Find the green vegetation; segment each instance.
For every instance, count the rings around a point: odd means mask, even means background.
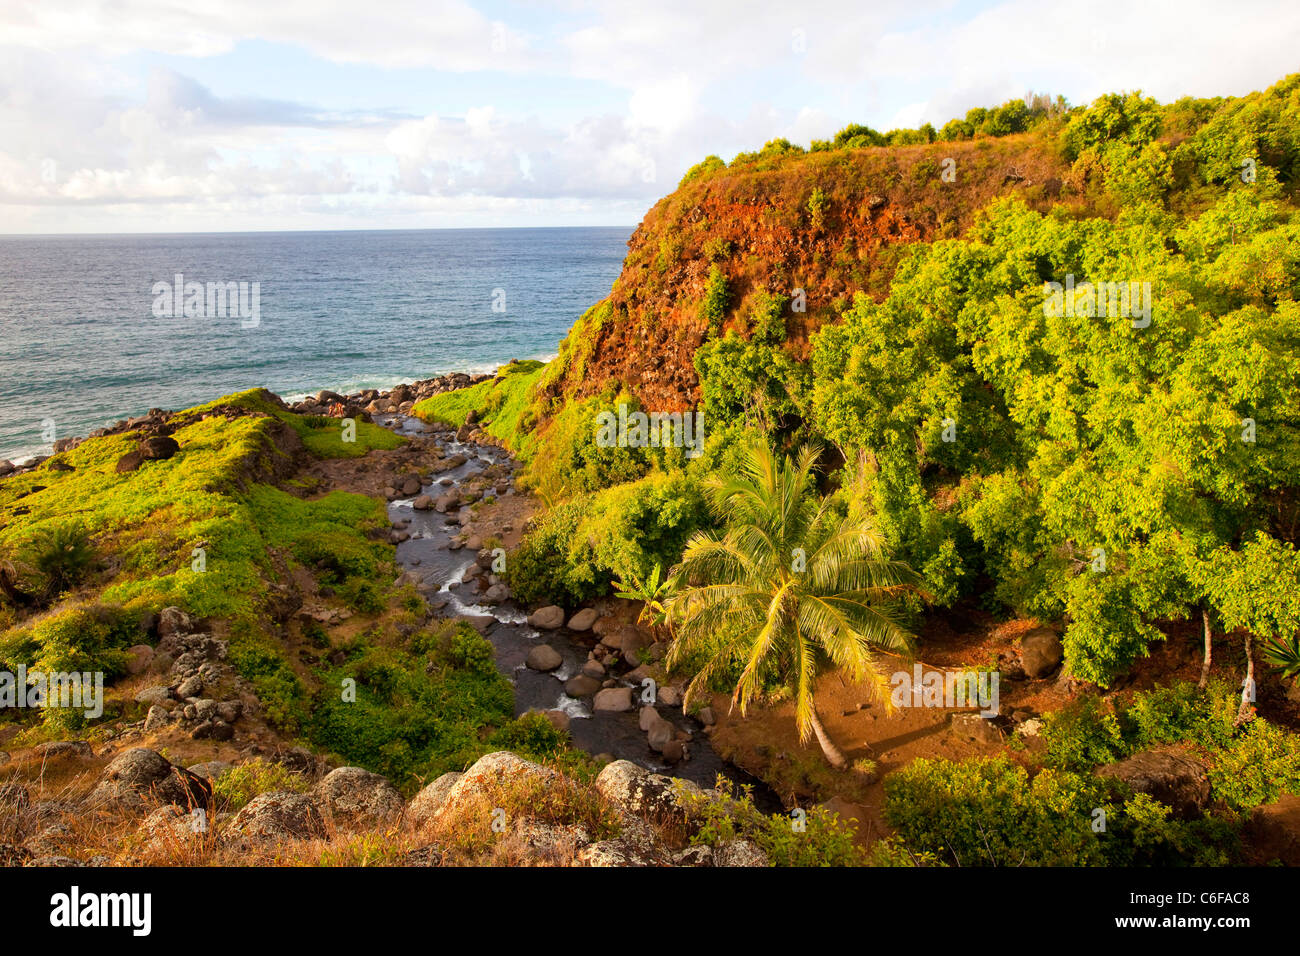
[[[1237,725],[1238,706],[1235,693],[1220,682],[1212,682],[1205,691],[1187,682],[1139,693],[1127,704],[1102,701],[1087,695],[1046,717],[1044,737],[1048,745],[1044,760],[1052,768],[1088,773],[1096,765],[1118,761],[1139,751],[1170,744],[1184,744],[1207,763],[1212,798],[1240,812],[1290,793],[1300,793],[1300,738],[1258,717],[1241,727]]]
[[[457,426],[464,425],[470,412],[476,413],[476,421],[490,434],[501,441],[513,453],[526,459],[534,446],[530,432],[533,423],[529,413],[532,386],[541,378],[545,368],[543,363],[530,360],[512,362],[499,369],[496,376],[469,387],[432,396],[416,404],[412,412],[423,420]]]
[[[933,854],[939,861],[960,866],[1136,866],[1225,865],[1232,861],[1236,828],[1232,822],[1208,818],[1186,822],[1172,818],[1168,808],[1144,794],[1133,794],[1115,781],[1064,771],[1043,770],[1033,775],[1001,756],[961,761],[918,759],[886,777],[885,818],[909,849]]]
[[[464,622],[434,622],[402,639],[384,629],[364,634],[344,650],[347,658],[342,664],[319,671],[320,689],[314,698],[305,731],[310,742],[355,764],[382,774],[409,790],[448,771],[461,771],[483,754],[506,748],[536,759],[553,759],[565,749],[565,738],[537,714],[514,720],[512,687],[496,668],[491,645]]]
[[[263,602],[267,583],[279,579],[278,560],[311,568],[359,610],[375,610],[377,582],[392,574],[392,549],[371,540],[368,533],[387,525],[382,502],[339,492],[311,501],[292,496],[270,483],[291,464],[294,439],[327,455],[343,430],[337,419],[314,422],[286,411],[259,389],[227,397],[177,415],[174,436],[181,450],[169,460],[145,462],[137,471],[118,474],[116,460],[135,447],[137,436],[123,435],[90,439],[32,472],[0,482],[0,548],[18,557],[12,565],[21,577],[27,568],[46,593],[68,592],[69,603],[42,617],[23,617],[18,606],[1,607],[0,662],[11,671],[19,662],[51,669],[105,670],[110,678],[122,672],[122,649],[145,638],[137,625],[147,614],[175,604],[197,617],[221,620],[228,626],[231,660],[255,686],[270,717],[291,733],[304,718],[302,683],[271,634]],[[357,422],[355,443],[340,443],[339,453],[350,455],[402,441],[389,431]],[[46,723],[80,724],[78,714],[46,709]],[[115,559],[101,568],[91,558],[92,551]],[[72,467],[68,472],[50,467],[56,460]]]
[[[709,482],[710,505],[726,526],[725,534],[699,532],[689,540],[671,582],[672,593],[664,607],[675,637],[668,659],[670,668],[690,662],[695,675],[687,689],[686,702],[708,690],[717,679],[734,674],[734,698],[742,713],[773,679],[794,686],[797,726],[804,741],[814,734],[828,761],[835,767],[846,767],[846,758],[824,731],[813,699],[817,674],[831,661],[853,681],[871,681],[880,700],[887,700],[885,671],[872,652],[873,646],[907,653],[911,637],[897,624],[888,606],[889,598],[915,580],[906,566],[882,558],[880,538],[869,518],[860,513],[845,513],[811,493],[816,451],[805,447],[795,461],[780,458],[764,443],[750,446],[742,476]]]

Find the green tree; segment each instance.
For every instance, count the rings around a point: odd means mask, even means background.
[[[762,441],[750,445],[742,474],[710,483],[710,504],[727,525],[724,533],[699,533],[691,539],[672,577],[673,592],[665,606],[675,637],[667,660],[670,668],[701,651],[707,660],[688,685],[687,700],[694,699],[734,664],[743,664],[732,695],[742,714],[770,679],[793,684],[797,725],[803,741],[815,735],[828,761],[837,768],[845,766],[845,756],[828,736],[817,714],[814,698],[817,675],[828,664],[842,669],[850,679],[870,682],[882,700],[888,701],[886,674],[872,647],[908,652],[912,639],[891,614],[889,600],[919,580],[906,566],[883,556],[881,536],[863,513],[843,513],[815,494],[813,483],[817,450],[805,445],[794,460],[778,455]]]

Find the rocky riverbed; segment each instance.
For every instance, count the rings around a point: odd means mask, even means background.
[[[761,782],[721,759],[708,740],[714,718],[708,707],[693,716],[683,712],[681,680],[666,680],[658,664],[667,648],[635,621],[635,608],[629,602],[607,599],[570,612],[554,606],[529,610],[516,604],[499,570],[506,550],[496,546],[519,528],[493,519],[517,492],[514,477],[516,465],[505,450],[485,442],[481,431],[440,429],[402,414],[375,414],[375,422],[405,434],[430,439],[441,449],[443,468],[424,479],[407,475],[400,488],[390,488],[389,514],[404,580],[416,586],[439,615],[467,619],[494,645],[498,668],[514,683],[516,715],[535,710],[569,733],[574,744],[593,755],[632,761],[643,767],[711,787],[719,774],[753,787],[756,801],[769,810],[780,810],[780,802]]]

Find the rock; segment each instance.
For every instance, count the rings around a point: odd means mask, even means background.
[[[1287,867],[1300,866],[1300,795],[1290,794],[1283,796],[1273,803],[1257,806],[1251,813],[1243,829],[1244,842],[1257,865],[1267,865],[1276,861]]]
[[[661,861],[659,855],[649,849],[622,839],[614,839],[591,844],[579,851],[575,861],[580,865],[591,867],[619,867],[632,866],[643,867],[660,865]]]
[[[40,744],[32,748],[32,754],[43,759],[49,759],[67,756],[74,756],[78,758],[89,758],[94,756],[91,746],[83,741],[55,741]]]
[[[133,699],[138,703],[156,706],[160,706],[171,700],[170,689],[166,686],[158,685],[145,688],[138,692]]]
[[[714,867],[769,867],[770,863],[764,851],[751,841],[742,839],[727,842],[715,847],[713,855]]]
[[[187,769],[198,776],[213,782],[217,781],[226,773],[233,769],[234,765],[225,761],[215,760],[192,765]]]
[[[160,612],[158,622],[158,633],[161,639],[176,634],[186,634],[192,632],[193,624],[188,614],[176,607],[167,607]]]
[[[978,713],[954,713],[951,718],[951,726],[957,732],[983,743],[996,744],[1001,743],[1003,738],[1001,729],[989,718],[984,718]]]
[[[10,474],[15,470],[15,467],[11,461],[6,459],[4,460],[0,460],[0,477],[6,476]]]
[[[1024,636],[1021,641],[1021,664],[1027,676],[1034,679],[1046,677],[1062,662],[1064,654],[1063,644],[1055,631],[1047,628],[1037,628]]]
[[[570,717],[566,712],[556,709],[544,711],[543,715],[552,725],[556,730],[562,733],[569,730],[571,721]]]
[[[564,690],[567,695],[574,698],[579,698],[595,695],[601,688],[601,681],[585,674],[580,674],[566,681],[564,685]]]
[[[157,752],[144,748],[134,748],[120,754],[109,763],[90,798],[90,804],[136,810],[144,809],[155,803],[173,803],[188,808],[197,806],[205,808],[211,806],[212,788],[207,781],[183,768],[174,766]]]
[[[639,729],[643,731],[648,731],[657,724],[664,720],[653,705],[644,705],[640,708],[639,715]]]
[[[196,674],[182,681],[176,690],[176,697],[182,700],[197,697],[203,692],[204,688],[203,680]]]
[[[210,831],[206,814],[187,811],[176,805],[168,805],[152,811],[142,822],[137,831],[137,835],[148,849],[157,852],[172,851],[185,848],[208,837]]]
[[[597,711],[622,712],[629,711],[633,708],[633,689],[628,687],[614,687],[600,690],[595,696],[593,702],[593,709]]]
[[[582,674],[592,678],[603,679],[606,674],[606,670],[603,664],[596,660],[587,660],[582,667]]]
[[[323,816],[314,798],[308,795],[289,791],[271,791],[257,796],[234,816],[227,828],[229,833],[252,840],[277,842],[290,839],[305,839],[323,837],[326,832]]]
[[[155,705],[150,707],[143,725],[144,733],[154,733],[170,725],[172,721],[171,714],[161,706]]]
[[[703,793],[699,787],[691,782],[653,773],[627,760],[617,760],[604,767],[594,783],[595,790],[618,809],[658,825],[674,825],[692,828],[687,795]]]
[[[1019,724],[1016,730],[1017,733],[1025,737],[1036,737],[1040,736],[1044,727],[1044,721],[1040,718],[1035,717],[1026,719]]]
[[[506,751],[500,751],[485,755],[468,768],[448,793],[440,816],[451,813],[478,803],[492,790],[503,784],[549,786],[557,780],[558,774],[554,771]]]
[[[647,732],[648,747],[657,752],[662,752],[666,744],[673,740],[675,735],[675,727],[669,722],[660,716],[657,721]]]
[[[147,438],[140,442],[137,450],[144,460],[166,460],[171,458],[180,450],[180,446],[175,439],[169,436],[160,435]]]
[[[450,772],[442,775],[426,786],[413,798],[406,811],[407,820],[416,827],[421,827],[437,818],[455,784],[462,778],[463,774],[458,772]]]
[[[154,658],[154,650],[150,645],[138,644],[127,649],[127,657],[126,668],[128,674],[134,676],[144,673],[152,663]]]
[[[483,594],[481,599],[482,603],[489,605],[498,605],[510,599],[510,592],[506,585],[498,583],[489,587]]]
[[[626,626],[602,636],[601,643],[608,647],[618,651],[625,655],[629,652],[635,652],[647,643],[639,631],[634,626]]]
[[[688,847],[674,854],[672,858],[675,866],[682,867],[707,867],[713,865],[713,849],[707,845],[697,845]]]
[[[563,609],[557,606],[551,605],[539,609],[528,616],[527,623],[533,627],[544,630],[556,630],[564,624],[565,616]]]
[[[337,826],[358,827],[376,827],[385,825],[401,815],[405,807],[404,799],[386,778],[357,767],[342,767],[330,772],[316,786],[313,792],[326,819]]]
[[[432,509],[434,504],[433,498],[426,494],[421,494],[413,500],[412,507],[416,510],[426,511]]]
[[[674,707],[680,706],[682,699],[682,694],[679,688],[669,685],[658,687],[656,696],[659,703],[665,706]]]
[[[706,727],[713,726],[716,722],[714,714],[710,705],[700,709],[697,715],[697,719]]]
[[[142,464],[144,460],[142,453],[137,450],[126,453],[120,457],[115,466],[115,473],[128,473],[137,470]]]
[[[563,658],[558,652],[548,645],[543,644],[532,648],[526,658],[526,666],[533,670],[544,672],[552,671],[560,667],[563,662]]]
[[[1210,786],[1204,766],[1181,747],[1160,747],[1136,753],[1124,760],[1098,767],[1094,772],[1099,776],[1113,778],[1125,783],[1135,791],[1148,794],[1171,808],[1180,818],[1189,819],[1196,817],[1208,806],[1210,798]]]
[[[17,782],[10,781],[0,784],[0,807],[10,813],[22,812],[27,809],[30,804],[30,797],[26,788]]]
[[[567,624],[568,629],[577,632],[582,632],[590,630],[597,617],[597,612],[591,608],[584,608],[575,613],[569,620]]]
[[[663,745],[660,751],[663,760],[669,765],[675,765],[685,759],[686,755],[686,746],[682,741],[676,740],[670,740]]]

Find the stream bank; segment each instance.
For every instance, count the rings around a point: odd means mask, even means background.
[[[591,754],[629,760],[655,772],[689,780],[704,787],[713,787],[719,774],[751,788],[756,806],[770,813],[785,809],[773,791],[752,775],[724,760],[711,745],[703,724],[678,707],[659,702],[654,710],[673,727],[685,757],[671,765],[649,746],[639,705],[642,687],[635,668],[619,677],[613,669],[597,686],[629,688],[635,704],[630,711],[595,710],[592,696],[570,696],[564,684],[582,673],[601,637],[590,630],[574,631],[562,626],[544,632],[528,623],[528,613],[508,596],[500,600],[504,588],[481,569],[480,550],[462,546],[465,537],[476,544],[469,509],[456,502],[458,489],[487,474],[492,496],[502,501],[517,494],[513,474],[517,465],[503,448],[456,439],[457,434],[401,414],[375,415],[375,422],[401,434],[431,438],[454,465],[432,476],[418,493],[390,500],[387,512],[397,534],[397,563],[439,615],[469,620],[493,645],[497,667],[514,685],[516,716],[530,711],[562,713],[573,745]],[[560,656],[559,666],[545,671],[530,668],[526,662],[531,652],[546,644]]]

